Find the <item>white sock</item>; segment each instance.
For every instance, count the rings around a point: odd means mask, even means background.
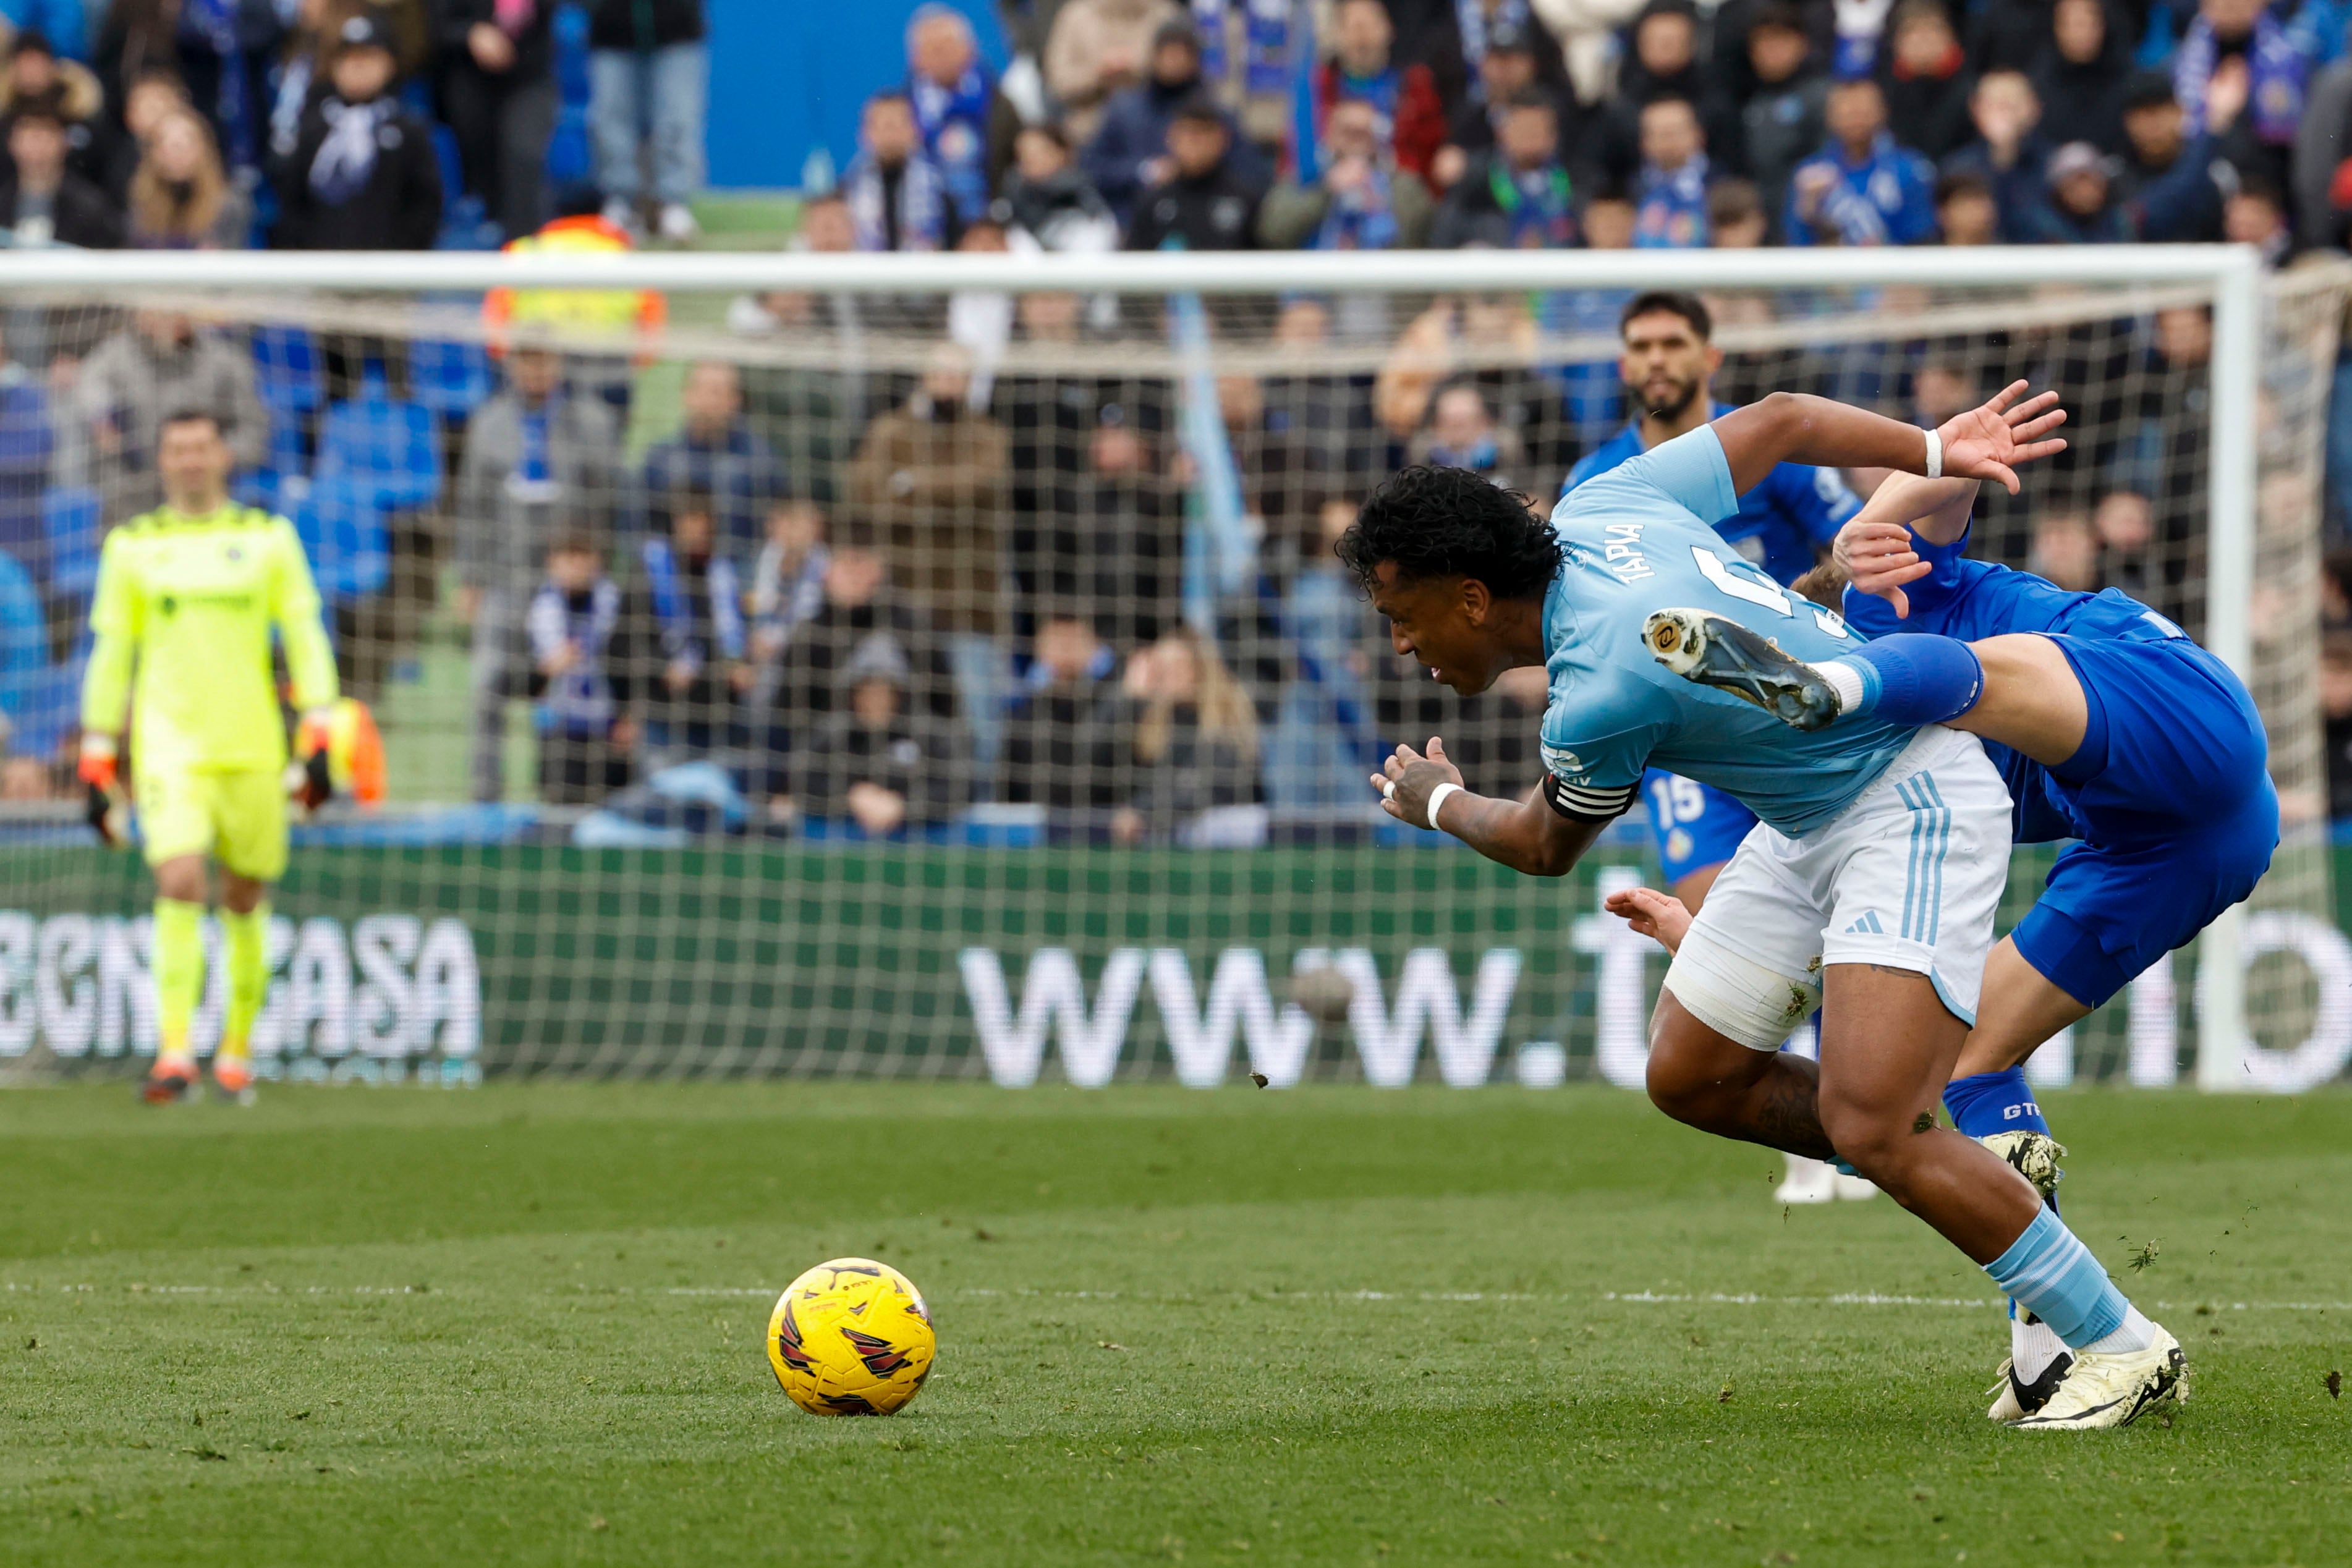
[[[1857,670],[1841,660],[1829,660],[1813,666],[1837,697],[1841,713],[1852,712],[1862,702],[1864,693],[1863,678]]]
[[[2058,1356],[2071,1354],[2063,1343],[2047,1323],[2021,1311],[2011,1321],[2011,1362],[2016,1376],[2021,1383],[2029,1385],[2038,1382]]]
[[[2153,1344],[2156,1326],[2134,1306],[2128,1306],[2124,1322],[2112,1333],[2083,1348],[2091,1353],[2107,1354],[2144,1351]]]

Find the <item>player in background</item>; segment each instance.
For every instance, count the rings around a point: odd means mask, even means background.
[[[1620,375],[1639,414],[1622,432],[1583,457],[1570,473],[1562,494],[1732,410],[1714,400],[1711,382],[1724,354],[1711,343],[1712,318],[1704,301],[1688,292],[1654,290],[1634,296],[1622,311]],[[1739,497],[1738,510],[1714,525],[1742,556],[1784,586],[1810,569],[1862,505],[1836,468],[1783,463]],[[1654,768],[1644,775],[1642,795],[1664,877],[1671,893],[1693,913],[1758,819],[1732,796],[1704,782]],[[1776,1202],[1818,1204],[1840,1196],[1865,1199],[1874,1191],[1867,1182],[1840,1173],[1831,1165],[1790,1153]]]
[[[159,429],[157,465],[165,504],[113,528],[102,550],[90,620],[94,641],[83,687],[80,775],[92,790],[94,824],[110,838],[126,716],[133,789],[145,859],[157,878],[151,951],[160,1039],[157,1057],[142,1090],[151,1103],[184,1099],[198,1082],[189,1029],[205,982],[202,928],[208,859],[219,864],[226,1011],[213,1071],[222,1091],[242,1098],[251,1087],[250,1032],[267,991],[267,892],[287,865],[287,735],[272,666],[272,628],[282,644],[303,729],[302,798],[315,807],[330,791],[326,749],[338,679],[310,570],[291,523],[229,499],[230,453],[217,415],[201,411],[169,413]]]
[[[1866,649],[1811,670],[1738,628],[1678,640],[1690,677],[1755,698],[1783,695],[1785,706],[1810,724],[1820,713],[1922,716],[1980,736],[2014,802],[2013,837],[2020,842],[2077,841],[2060,854],[2035,904],[1988,958],[1985,1004],[1964,1044],[1944,1101],[1957,1128],[2002,1155],[2053,1203],[2062,1155],[2023,1076],[2027,1058],[2252,892],[2278,843],[2278,810],[2261,716],[2242,681],[2172,622],[2116,590],[2086,594],[1962,555],[1978,488],[1975,481],[1895,476],[1839,535],[1832,574],[1846,579],[1842,605],[1851,624],[1874,638]],[[2066,1348],[2028,1312],[2013,1312],[2011,1354],[1990,1416],[2012,1421],[2039,1408],[2067,1371]],[[1612,899],[1612,907],[1672,947],[1680,915],[1654,893]]]
[[[1490,859],[1532,874],[1564,875],[1634,798],[1652,762],[1730,790],[1762,819],[1720,876],[1674,959],[1652,1025],[1647,1086],[1661,1109],[1699,1129],[1819,1158],[1842,1156],[1979,1265],[2007,1294],[2048,1322],[2074,1356],[2058,1390],[2020,1429],[2057,1430],[2121,1426],[2179,1394],[2186,1369],[2179,1341],[2136,1310],[2036,1191],[1976,1141],[1937,1125],[1933,1113],[1973,1019],[2008,862],[2010,799],[1975,737],[1864,716],[1831,730],[1799,732],[1733,695],[1679,679],[1652,657],[1650,626],[1661,611],[1696,601],[1767,614],[1786,648],[1821,661],[1857,645],[1835,613],[1797,600],[1738,555],[1708,527],[1780,461],[2015,480],[2013,465],[2060,451],[2053,393],[2018,402],[2022,382],[1929,432],[1821,399],[1779,392],[1647,453],[1565,497],[1547,529],[1511,495],[1461,469],[1407,468],[1373,494],[1339,547],[1390,623],[1394,646],[1458,693],[1484,691],[1507,669],[1544,663],[1552,696],[1541,734],[1548,778],[1518,800],[1473,796],[1433,740],[1429,757],[1400,746],[1371,781],[1393,818],[1453,833]],[[1817,1001],[1822,1006],[1818,1064],[1778,1048]]]

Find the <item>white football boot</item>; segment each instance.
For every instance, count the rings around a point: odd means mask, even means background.
[[[2143,1351],[2105,1354],[2085,1350],[2075,1353],[2072,1366],[2042,1407],[2013,1423],[2017,1429],[2040,1431],[2102,1429],[2125,1427],[2153,1407],[2186,1401],[2188,1373],[2184,1354],[2176,1337],[2156,1325],[2151,1344]]]
[[[2064,1174],[2058,1162],[2067,1155],[2066,1149],[2044,1132],[2017,1131],[1991,1134],[1976,1140],[2023,1176],[2046,1202],[2052,1199]]]

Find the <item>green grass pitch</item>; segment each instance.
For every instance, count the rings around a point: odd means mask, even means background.
[[[1036,1090],[736,1084],[269,1092],[261,1106],[145,1110],[119,1084],[0,1095],[0,1559],[13,1564],[1487,1562],[1650,1563],[2346,1563],[2352,1560],[2352,1406],[2327,1385],[2352,1359],[2352,1095],[2259,1100],[2109,1092],[2055,1096],[2057,1129],[2073,1148],[2065,1212],[2105,1262],[2189,1347],[2195,1396],[2170,1424],[2065,1437],[1998,1430],[1980,1413],[2005,1330],[1981,1276],[1885,1199],[1789,1211],[1769,1202],[1778,1156],[1687,1133],[1619,1092]],[[927,1291],[941,1333],[939,1372],[908,1413],[887,1421],[808,1417],[773,1386],[761,1343],[773,1293],[806,1264],[852,1252],[886,1258]]]

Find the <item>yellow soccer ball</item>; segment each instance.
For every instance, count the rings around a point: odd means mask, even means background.
[[[767,1329],[767,1356],[782,1388],[801,1408],[820,1416],[892,1414],[912,1401],[934,1364],[936,1336],[924,1301],[913,1283],[887,1264],[849,1257],[819,1264],[793,1281],[777,1301]]]

